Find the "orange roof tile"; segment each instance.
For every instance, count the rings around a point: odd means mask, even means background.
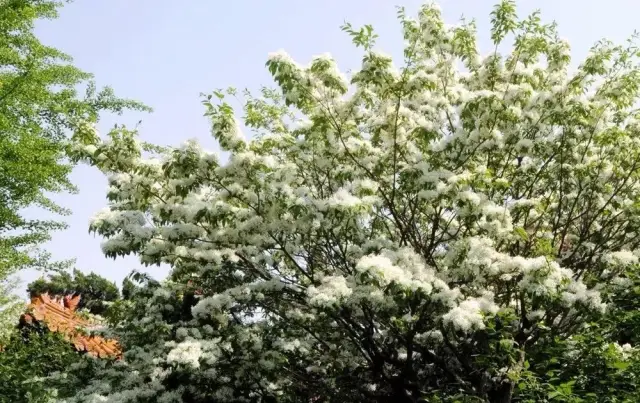
[[[37,321],[45,324],[49,330],[56,332],[62,333],[65,338],[73,344],[78,351],[86,351],[88,354],[102,358],[111,357],[115,357],[120,358],[122,353],[121,349],[117,341],[93,335],[87,335],[84,330],[91,327],[95,324],[80,317],[75,312],[80,299],[79,295],[74,297],[68,296],[61,298],[52,298],[47,294],[43,294],[33,298],[28,308],[28,312],[22,316],[22,320],[27,323],[31,323]]]

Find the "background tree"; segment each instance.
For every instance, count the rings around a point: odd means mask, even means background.
[[[238,95],[235,89],[214,92],[203,100],[216,140],[229,157],[224,163],[194,142],[143,157],[144,146],[133,132],[118,127],[104,141],[90,125],[75,132],[75,155],[102,170],[110,179],[109,208],[94,217],[90,228],[107,238],[103,246],[106,256],[134,254],[145,264],[168,264],[172,267],[171,280],[135,291],[128,313],[113,327],[125,345],[125,361],[108,367],[89,384],[80,382],[72,400],[223,402],[271,401],[444,402],[638,402],[638,348],[630,334],[638,323],[632,298],[637,294],[640,247],[640,68],[634,39],[621,47],[603,40],[594,46],[586,59],[571,72],[569,44],[560,39],[555,24],[543,24],[537,12],[519,20],[512,0],[497,4],[491,19],[492,52],[481,58],[473,22],[446,26],[436,5],[424,5],[415,19],[398,12],[406,44],[402,68],[373,48],[376,36],[371,26],[343,28],[364,51],[361,70],[346,78],[329,55],[318,56],[307,66],[300,66],[282,51],[270,55],[267,65],[282,94],[266,89],[259,99],[248,94],[242,101],[244,124],[256,132],[247,140],[228,100]],[[509,53],[501,54],[506,37],[514,40]]]
[[[120,299],[120,292],[115,283],[111,282],[105,278],[94,273],[85,274],[75,268],[72,275],[68,272],[54,273],[49,275],[48,278],[41,278],[34,281],[28,285],[27,290],[31,297],[46,293],[57,296],[62,296],[76,294],[82,295],[77,309],[88,309],[92,314],[99,315],[103,315],[107,310],[109,303]]]
[[[79,121],[95,123],[103,111],[120,113],[126,109],[147,110],[142,104],[116,98],[110,87],[98,91],[91,80],[91,75],[73,66],[69,56],[40,42],[33,32],[34,22],[38,19],[56,18],[61,2],[46,0],[0,0],[0,292],[0,326],[3,331],[14,322],[16,313],[22,309],[21,302],[12,296],[10,277],[21,269],[27,267],[44,270],[64,268],[69,262],[53,262],[46,251],[38,247],[50,238],[50,232],[66,227],[63,222],[48,219],[28,218],[24,215],[24,209],[30,207],[62,215],[68,212],[49,198],[48,194],[75,190],[68,178],[72,165],[65,159],[64,142],[67,133],[78,125]],[[84,95],[77,93],[82,84],[87,89]]]
[[[55,396],[56,390],[49,385],[46,378],[56,372],[62,372],[73,370],[73,365],[80,362],[80,354],[74,349],[72,345],[59,334],[54,332],[27,332],[23,334],[14,333],[12,337],[6,344],[0,354],[0,403],[19,403],[24,402],[43,403]]]
[[[127,277],[123,280],[122,285],[122,295],[123,299],[131,299],[133,298],[136,286],[129,278],[130,277]]]

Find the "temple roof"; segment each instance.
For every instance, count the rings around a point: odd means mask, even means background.
[[[27,313],[22,315],[21,322],[31,324],[38,322],[45,324],[50,331],[61,333],[65,338],[73,344],[78,351],[84,351],[91,355],[102,358],[113,357],[121,358],[122,352],[117,340],[108,339],[95,335],[89,335],[87,331],[98,328],[95,323],[81,317],[75,312],[80,299],[80,295],[60,298],[51,297],[47,293],[32,298]]]

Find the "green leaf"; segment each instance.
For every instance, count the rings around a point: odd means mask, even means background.
[[[630,363],[629,362],[617,361],[612,364],[613,369],[614,368],[620,370],[626,370],[630,365]]]

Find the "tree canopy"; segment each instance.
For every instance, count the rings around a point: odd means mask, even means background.
[[[17,402],[44,403],[55,397],[58,391],[50,386],[44,379],[54,373],[69,371],[80,359],[80,355],[75,350],[72,345],[59,334],[54,332],[40,332],[30,331],[22,334],[14,333],[9,341],[0,353],[0,402],[7,403]]]
[[[59,221],[39,218],[40,213],[25,215],[26,207],[56,214],[66,214],[67,210],[55,204],[49,197],[52,193],[73,191],[74,187],[68,180],[73,165],[65,158],[64,141],[69,133],[81,122],[96,122],[101,112],[121,112],[128,109],[147,110],[142,104],[116,97],[110,88],[98,90],[92,80],[92,76],[73,66],[71,58],[57,49],[45,45],[33,34],[34,22],[39,19],[55,18],[62,2],[47,0],[0,0],[0,308],[0,328],[4,331],[23,305],[10,293],[13,285],[9,277],[26,267],[45,270],[63,268],[69,263],[52,261],[48,252],[40,248],[53,231],[65,228],[65,224]],[[80,87],[85,87],[85,94],[77,93]]]
[[[120,292],[116,284],[93,272],[85,274],[76,269],[73,273],[65,272],[50,274],[48,278],[41,278],[32,282],[28,285],[27,290],[31,297],[47,293],[53,296],[81,295],[77,309],[87,309],[93,314],[98,315],[102,315],[106,312],[109,302],[117,301],[120,297]]]
[[[639,89],[638,50],[633,40],[622,46],[601,40],[575,69],[570,68],[570,45],[559,38],[555,24],[544,24],[537,13],[519,20],[512,0],[498,3],[491,16],[491,38],[496,49],[483,57],[478,49],[474,22],[446,26],[436,5],[424,5],[415,19],[398,10],[405,42],[403,65],[373,48],[376,37],[372,27],[343,27],[364,53],[360,70],[346,77],[328,54],[315,57],[308,67],[299,65],[282,51],[271,54],[266,64],[279,89],[264,89],[259,98],[245,92],[238,117],[230,103],[237,90],[216,91],[202,99],[214,138],[229,156],[225,162],[193,141],[149,155],[134,131],[118,128],[102,140],[91,123],[79,128],[74,135],[74,156],[99,168],[109,177],[109,207],[93,218],[91,229],[104,237],[105,256],[137,255],[145,265],[169,264],[172,278],[137,289],[122,318],[113,328],[125,348],[124,361],[103,365],[92,382],[77,381],[78,392],[68,401],[193,402],[421,401],[442,402],[638,401],[637,309],[640,208],[640,127],[636,108]],[[514,41],[510,53],[499,53],[506,39]],[[242,134],[241,122],[253,132],[250,138]]]

